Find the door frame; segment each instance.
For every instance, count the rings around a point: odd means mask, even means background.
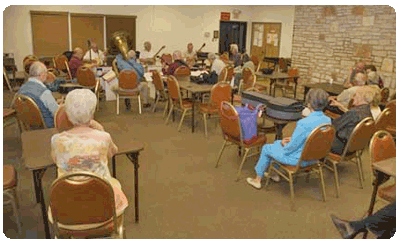
[[[246,49],[247,36],[248,26],[248,21],[240,21],[224,20],[220,20],[219,23],[219,42],[222,40],[221,39],[221,22],[226,23],[245,23],[246,27],[246,29],[244,35],[245,35],[244,42],[244,48]],[[220,42],[219,44],[218,42],[218,53],[220,53]],[[230,54],[230,51],[229,52]]]

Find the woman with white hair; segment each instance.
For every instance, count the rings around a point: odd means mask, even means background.
[[[121,215],[124,210],[128,205],[127,199],[122,191],[120,183],[116,179],[111,177],[108,167],[108,158],[112,157],[118,150],[117,146],[113,142],[109,133],[105,132],[103,128],[100,124],[93,120],[94,113],[97,103],[97,99],[94,93],[88,89],[76,89],[68,93],[65,100],[65,109],[69,120],[73,123],[74,127],[69,130],[53,135],[51,142],[51,155],[58,168],[58,176],[60,177],[66,173],[79,172],[91,172],[109,181],[113,187],[115,198],[117,216]]]
[[[231,59],[234,63],[234,67],[242,66],[241,65],[242,63],[241,54],[239,53],[238,46],[237,44],[231,44],[230,49],[230,50],[232,54]]]
[[[221,75],[220,74],[225,67],[225,63],[219,58],[217,58],[215,54],[211,52],[208,55],[208,60],[210,61],[211,65],[210,73],[214,71],[215,71],[217,75]]]

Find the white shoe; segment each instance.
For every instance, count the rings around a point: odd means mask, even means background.
[[[270,176],[268,172],[264,172],[264,176],[267,177],[269,177],[271,179],[275,182],[279,182],[280,180],[280,176],[278,174],[274,173],[273,172]]]
[[[256,189],[260,189],[261,187],[261,183],[256,181],[255,179],[251,178],[247,178],[247,180],[248,184],[249,184],[256,188]]]

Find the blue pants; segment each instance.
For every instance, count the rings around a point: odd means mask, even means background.
[[[260,155],[259,160],[256,164],[255,169],[257,176],[261,177],[262,178],[264,174],[264,173],[268,168],[271,162],[271,159],[274,159],[282,163],[295,166],[298,162],[298,158],[294,158],[290,156],[284,155],[283,147],[281,144],[281,140],[277,140],[272,144],[267,144],[263,146],[262,151]]]

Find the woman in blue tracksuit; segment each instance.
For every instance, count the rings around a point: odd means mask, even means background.
[[[291,137],[284,138],[283,140],[278,140],[271,144],[264,145],[258,162],[255,167],[256,174],[257,174],[255,178],[247,178],[247,182],[255,188],[260,189],[261,187],[261,181],[271,162],[271,158],[272,158],[284,164],[296,166],[298,162],[305,144],[305,142],[309,134],[318,126],[325,123],[331,124],[331,119],[325,115],[322,111],[328,103],[328,95],[323,89],[311,89],[306,96],[306,103],[311,112],[311,114],[297,122],[296,127]],[[276,175],[267,175],[275,181],[279,181],[279,175],[275,174]]]

